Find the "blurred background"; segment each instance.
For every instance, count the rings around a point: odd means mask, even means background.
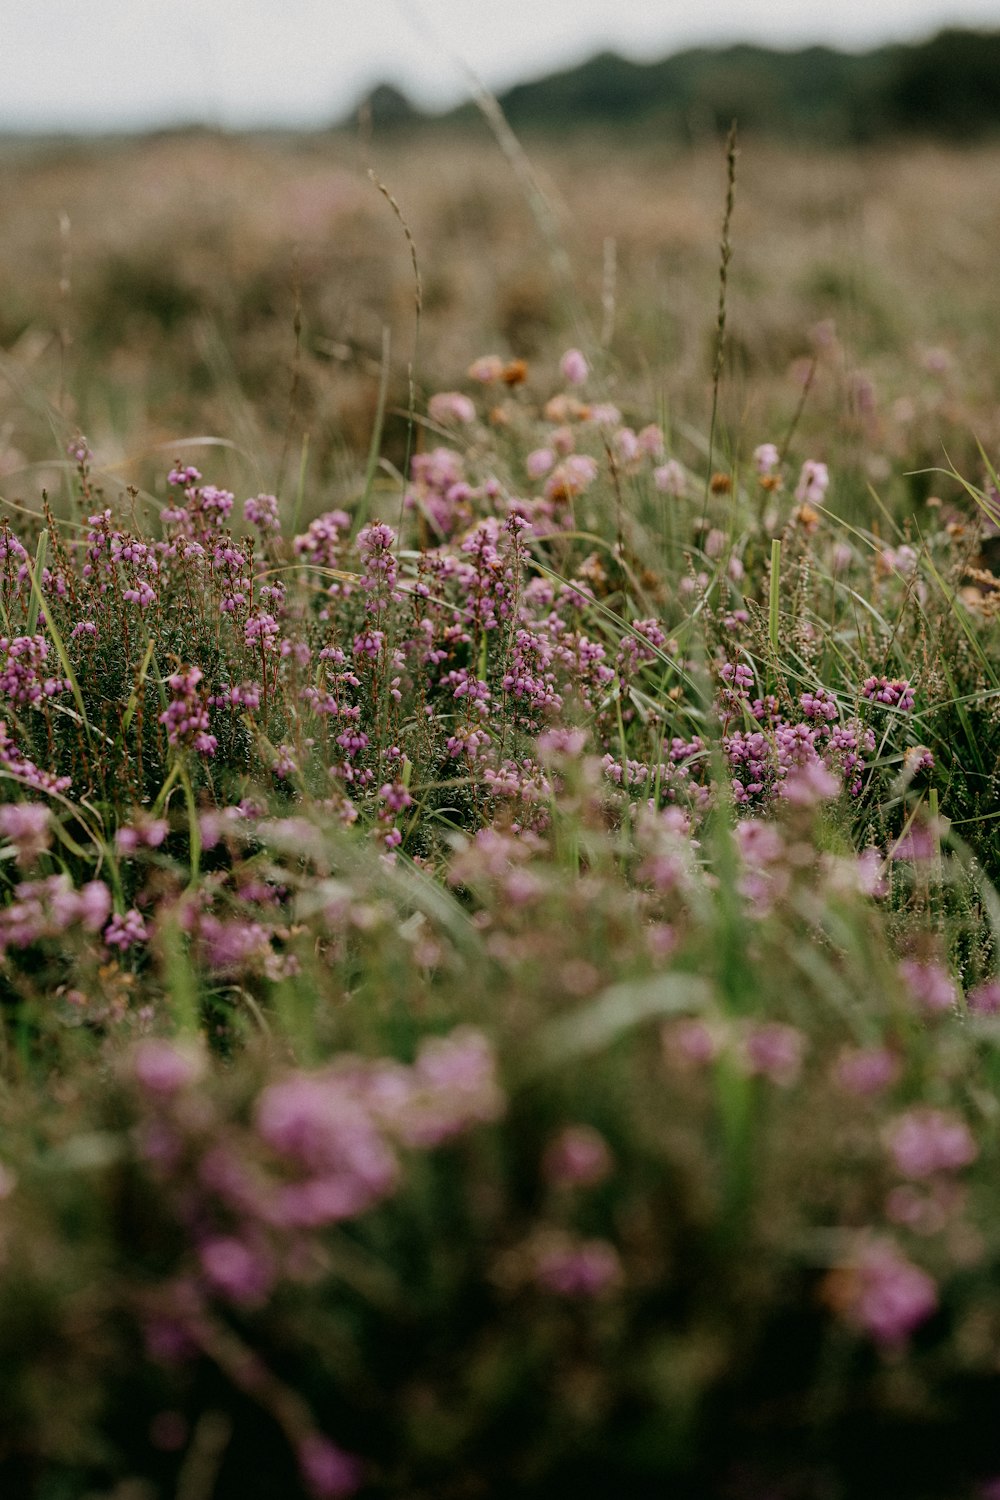
[[[567,343],[581,344],[596,362],[605,395],[639,417],[662,416],[678,449],[700,443],[710,403],[728,125],[740,125],[721,433],[731,457],[786,430],[806,393],[798,428],[801,443],[821,459],[835,446],[846,492],[876,485],[918,502],[938,483],[926,471],[951,460],[975,477],[1000,432],[1000,317],[992,279],[1000,226],[1000,21],[996,0],[951,5],[905,0],[820,12],[804,0],[728,0],[697,16],[643,0],[510,0],[501,8],[453,0],[375,0],[363,7],[320,0],[147,1],[129,9],[92,0],[40,0],[5,17],[0,103],[0,491],[34,505],[42,487],[58,491],[64,442],[81,428],[116,481],[152,487],[183,438],[222,439],[212,477],[238,486],[288,490],[305,460],[318,505],[356,484],[386,385],[385,458],[402,463],[409,396],[460,384],[473,357],[491,352],[528,361],[528,380],[544,390]]]

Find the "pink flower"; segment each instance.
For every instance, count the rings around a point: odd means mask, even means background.
[[[803,464],[795,494],[795,498],[799,503],[818,504],[822,503],[829,485],[829,477],[827,465],[813,460],[807,460]]]
[[[619,1257],[613,1245],[603,1239],[577,1240],[567,1236],[554,1236],[541,1245],[536,1253],[535,1278],[541,1288],[562,1297],[589,1299],[598,1297],[612,1289],[621,1279],[622,1270]]]
[[[96,880],[84,884],[76,894],[79,919],[85,929],[92,932],[98,931],[106,922],[111,909],[111,893],[103,881]]]
[[[842,1051],[834,1067],[834,1080],[845,1092],[861,1096],[873,1095],[881,1092],[896,1082],[901,1072],[900,1059],[889,1048],[874,1047],[861,1049],[846,1049]]]
[[[842,782],[819,759],[791,769],[780,787],[780,794],[783,799],[797,806],[812,806],[839,796],[843,788]]]
[[[504,361],[499,355],[485,355],[477,358],[469,367],[467,373],[470,379],[482,384],[492,384],[501,378],[504,368]]]
[[[885,548],[880,555],[880,561],[885,570],[897,573],[905,577],[910,575],[914,571],[918,558],[917,552],[910,546],[903,544],[896,548]]]
[[[877,1241],[865,1248],[853,1269],[854,1291],[846,1312],[849,1321],[872,1336],[877,1343],[889,1346],[899,1345],[934,1312],[938,1304],[936,1284],[929,1275],[906,1259],[890,1241]]]
[[[926,824],[914,822],[904,836],[897,841],[890,851],[892,859],[897,861],[908,860],[917,863],[929,861],[934,858],[938,850],[938,845],[933,832]]]
[[[877,849],[869,847],[859,855],[853,872],[859,892],[870,897],[884,897],[888,890],[888,884],[885,877],[883,861]]]
[[[147,1039],[137,1044],[132,1059],[132,1069],[135,1079],[148,1093],[166,1098],[170,1097],[196,1080],[204,1070],[204,1059],[196,1049],[160,1039]]]
[[[747,1069],[751,1074],[760,1075],[782,1086],[789,1086],[798,1080],[806,1039],[796,1028],[779,1023],[763,1023],[751,1026],[744,1040],[744,1058]]]
[[[560,363],[560,369],[563,376],[570,385],[580,385],[585,382],[590,372],[590,367],[588,361],[581,351],[575,348],[570,348],[563,356]]]
[[[928,1189],[919,1189],[911,1183],[899,1184],[890,1191],[885,1202],[885,1214],[890,1221],[924,1236],[939,1234],[964,1205],[965,1195],[961,1186],[950,1179],[936,1179]]]
[[[341,533],[350,528],[350,517],[343,510],[335,510],[321,515],[311,522],[307,531],[293,539],[293,549],[297,557],[304,557],[316,565],[333,568],[338,565],[342,542]]]
[[[496,1061],[490,1041],[480,1032],[470,1027],[460,1027],[446,1036],[432,1038],[422,1044],[413,1069],[414,1092],[394,1125],[407,1144],[426,1148],[440,1144],[467,1130],[472,1124],[495,1121],[504,1111],[505,1099],[496,1076]]]
[[[596,460],[589,455],[571,454],[553,469],[544,488],[544,494],[547,499],[568,499],[584,493],[596,479],[598,468]]]
[[[654,485],[658,490],[678,499],[684,495],[687,485],[687,481],[684,469],[676,459],[670,459],[664,464],[654,469],[653,474]]]
[[[924,963],[907,959],[899,963],[899,974],[906,984],[912,998],[919,1008],[930,1014],[946,1012],[952,1010],[957,1002],[955,985],[946,971],[938,965]]]
[[[547,448],[535,450],[528,454],[525,463],[526,471],[531,479],[540,479],[552,469],[555,459],[553,451]]]
[[[862,685],[862,694],[866,699],[906,712],[913,708],[914,701],[914,691],[907,679],[894,679],[890,680],[883,676],[872,676],[867,678]]]
[[[109,947],[114,947],[124,952],[136,945],[146,941],[148,935],[144,919],[138,909],[130,908],[125,914],[112,914],[104,932],[104,942]]]
[[[772,474],[780,461],[779,451],[774,443],[765,443],[760,445],[754,450],[753,459],[757,473],[763,477]]]
[[[208,732],[209,718],[204,692],[201,686],[203,675],[199,667],[193,666],[183,671],[173,674],[166,680],[173,696],[166,710],[159,715],[159,722],[165,725],[169,744],[176,747],[190,746],[205,756],[212,756],[217,748],[217,738]]]
[[[612,1154],[603,1136],[593,1128],[585,1125],[568,1126],[549,1142],[542,1159],[542,1172],[547,1181],[554,1186],[592,1186],[604,1180],[610,1173],[613,1163]]]
[[[48,642],[41,634],[29,637],[21,636],[10,639],[0,636],[0,652],[5,653],[5,659],[0,662],[0,693],[16,704],[40,704],[43,699],[52,697],[68,689],[69,681],[48,675]]]
[[[342,1197],[334,1190],[315,1202],[322,1215],[313,1222],[323,1222],[329,1207],[329,1220],[355,1213],[384,1196],[396,1185],[397,1167],[396,1159],[348,1076],[329,1069],[324,1073],[298,1073],[266,1087],[257,1103],[256,1126],[261,1138],[276,1152],[325,1182],[331,1191],[340,1181],[347,1190]]]
[[[581,754],[587,742],[587,733],[584,729],[554,726],[542,732],[538,739],[538,748],[542,754],[551,757],[565,757],[569,759],[575,759]]]
[[[248,618],[244,627],[244,643],[253,650],[258,643],[261,652],[271,652],[277,650],[276,639],[280,633],[280,626],[272,613],[258,610]]]
[[[312,1433],[298,1445],[297,1456],[303,1479],[311,1495],[317,1500],[333,1500],[355,1494],[362,1484],[363,1466],[359,1457],[346,1452],[321,1435]]]
[[[703,545],[706,556],[713,559],[720,556],[726,543],[726,535],[720,528],[711,528],[704,539]]]
[[[162,844],[169,830],[169,826],[164,819],[149,819],[138,816],[134,825],[122,825],[117,829],[115,841],[117,850],[127,856],[132,856],[142,847],[157,848]]]
[[[18,864],[23,867],[29,866],[50,847],[50,810],[44,804],[17,802],[0,806],[0,833],[16,847]]]
[[[890,1123],[883,1136],[898,1170],[908,1178],[925,1178],[940,1172],[956,1171],[970,1164],[978,1154],[978,1149],[966,1124],[956,1115],[936,1109],[922,1108],[909,1111]]]
[[[662,1047],[667,1060],[686,1068],[698,1068],[706,1066],[715,1060],[721,1050],[719,1040],[710,1028],[701,1020],[692,1018],[665,1023],[661,1033]]]
[[[978,1015],[994,1015],[1000,1013],[1000,980],[991,979],[970,990],[967,997],[968,1008],[971,1013]]]
[[[619,457],[627,464],[633,462],[640,452],[637,436],[633,429],[625,427],[619,429],[613,436],[613,443]]]
[[[236,1237],[218,1237],[206,1241],[200,1246],[199,1257],[204,1274],[211,1287],[234,1303],[244,1306],[257,1306],[265,1301],[275,1280],[275,1269],[269,1257],[248,1247]]]
[[[428,413],[432,421],[443,424],[456,423],[468,424],[475,420],[476,413],[474,404],[468,396],[458,392],[443,392],[432,396],[428,404]]]
[[[206,913],[198,922],[198,935],[207,967],[216,974],[237,974],[253,966],[262,964],[272,953],[268,932],[258,923],[239,918],[223,920]]]
[[[595,403],[585,410],[587,414],[585,418],[590,424],[600,426],[615,427],[619,425],[622,419],[622,415],[619,409],[613,403]]]
[[[248,523],[253,525],[263,532],[277,532],[280,528],[280,521],[278,511],[278,501],[275,495],[261,494],[254,498],[247,499],[244,504],[244,516]]]

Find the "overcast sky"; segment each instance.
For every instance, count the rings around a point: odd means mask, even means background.
[[[341,117],[376,80],[395,81],[424,106],[448,106],[465,95],[464,63],[495,89],[579,61],[604,46],[637,58],[654,58],[691,44],[749,39],[790,46],[819,41],[855,48],[925,35],[945,24],[1000,26],[1000,0],[847,0],[828,8],[817,0],[587,0],[3,0],[0,4],[0,128],[94,130],[196,120],[227,127],[261,124],[316,125]]]

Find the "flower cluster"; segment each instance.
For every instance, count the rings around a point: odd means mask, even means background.
[[[169,676],[167,683],[172,695],[169,705],[160,715],[160,722],[166,726],[169,744],[177,748],[189,747],[206,756],[214,756],[218,743],[216,737],[208,732],[209,725],[208,710],[204,692],[200,687],[204,677],[200,669],[193,666]]]

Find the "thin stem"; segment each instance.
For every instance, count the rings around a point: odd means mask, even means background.
[[[719,296],[716,325],[716,343],[713,373],[713,392],[709,433],[703,520],[706,516],[712,476],[714,443],[717,419],[719,391],[724,361],[727,307],[728,271],[733,252],[730,233],[735,197],[737,148],[737,123],[734,118],[727,139],[727,189],[720,247]]]

